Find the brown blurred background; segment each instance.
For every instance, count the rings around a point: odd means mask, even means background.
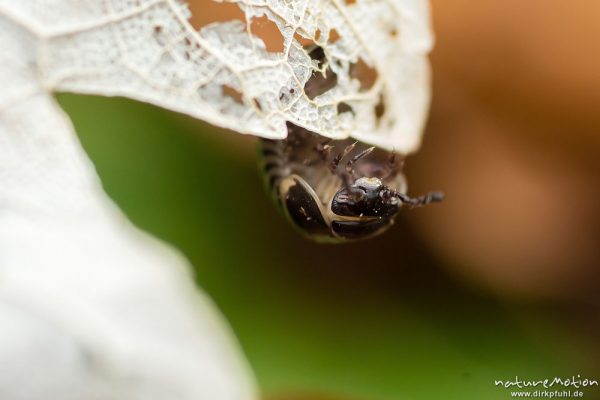
[[[444,188],[448,196],[445,206],[410,218],[423,236],[461,277],[477,285],[482,285],[502,295],[534,298],[567,296],[575,298],[597,300],[600,286],[600,97],[600,3],[590,0],[538,0],[534,1],[502,0],[471,1],[463,0],[433,0],[432,5],[437,44],[433,53],[434,91],[431,117],[423,149],[408,166],[413,190],[419,192],[434,186]]]

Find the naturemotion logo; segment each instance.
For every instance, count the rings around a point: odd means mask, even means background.
[[[519,397],[549,398],[579,398],[584,397],[584,393],[581,389],[600,386],[597,379],[582,378],[580,374],[576,376],[547,378],[535,380],[526,379],[522,379],[517,376],[513,379],[505,380],[498,379],[494,381],[495,386],[510,389],[518,389],[515,391],[511,391],[510,396],[514,398]]]
[[[505,388],[511,388],[515,387],[520,389],[534,387],[552,388],[554,386],[570,387],[576,389],[590,387],[599,385],[598,380],[583,378],[578,374],[577,377],[573,376],[569,378],[554,377],[553,379],[529,380],[522,380],[517,376],[515,376],[514,380],[495,380],[495,386],[501,386]]]

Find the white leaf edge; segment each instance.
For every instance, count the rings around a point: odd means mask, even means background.
[[[133,227],[105,194],[92,165],[78,141],[70,121],[58,106],[40,75],[37,57],[41,45],[39,36],[19,23],[7,9],[14,4],[1,1],[0,9],[0,80],[2,87],[0,94],[0,398],[14,400],[60,399],[65,400],[255,400],[258,395],[252,372],[229,328],[213,303],[196,288],[191,277],[189,264],[178,252]]]

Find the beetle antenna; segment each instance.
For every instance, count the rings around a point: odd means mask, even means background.
[[[425,195],[420,196],[415,198],[412,198],[404,194],[398,192],[394,192],[394,196],[398,198],[403,204],[407,205],[412,208],[424,206],[431,203],[441,202],[445,197],[443,193],[437,191],[435,192],[431,192]]]

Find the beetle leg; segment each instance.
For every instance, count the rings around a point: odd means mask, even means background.
[[[355,172],[353,167],[354,165],[357,161],[371,153],[375,148],[376,147],[371,147],[364,150],[355,156],[347,162],[346,167],[346,172],[351,175],[354,179],[355,179],[359,178],[355,175]]]
[[[387,161],[384,174],[381,179],[384,181],[388,181],[393,180],[402,169],[404,163],[404,159],[400,160],[398,166],[398,154],[394,149],[391,154]]]
[[[336,155],[333,159],[330,164],[330,169],[331,173],[340,177],[346,190],[350,194],[354,192],[352,186],[354,183],[353,175],[345,171],[338,171],[338,168],[341,161],[344,158],[349,154],[350,154],[358,142],[356,141],[345,147],[343,151]]]
[[[347,146],[345,148],[342,152],[335,156],[330,165],[330,170],[333,174],[337,174],[337,169],[341,160],[349,154],[354,148],[357,144],[359,142],[355,141]]]
[[[364,198],[366,192],[354,186],[355,178],[349,173],[345,171],[338,174],[342,180],[344,187],[348,193],[348,196],[355,201],[359,201]]]
[[[393,178],[392,174],[396,173],[395,172],[395,168],[397,156],[397,154],[395,150],[394,149],[391,153],[386,165],[387,171],[385,176],[384,179],[391,178]]]
[[[321,160],[325,161],[331,152],[331,149],[333,149],[333,146],[329,144],[333,140],[329,139],[328,139],[323,142],[319,143],[314,147],[317,152],[321,156]]]
[[[318,157],[312,160],[307,159],[304,163],[304,165],[309,166],[313,166],[326,161],[330,154],[334,146],[330,145],[333,139],[327,139],[324,141],[316,144],[313,148],[318,155]]]

